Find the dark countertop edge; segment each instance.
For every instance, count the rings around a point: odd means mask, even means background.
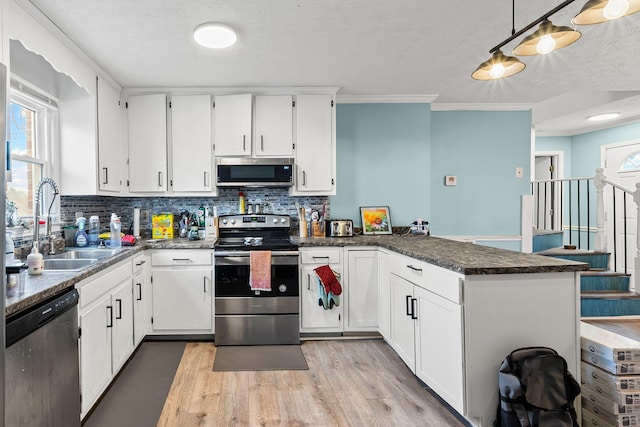
[[[420,260],[451,271],[465,275],[521,274],[586,271],[590,268],[587,263],[573,261],[550,257],[545,257],[550,263],[537,265],[491,266],[486,267],[472,266],[466,267],[453,260],[426,256],[418,250],[413,251],[400,248],[392,242],[383,240],[391,236],[353,236],[356,237],[322,238],[294,238],[300,247],[326,247],[330,246],[343,247],[377,247],[390,250],[396,253]],[[543,256],[534,254],[528,254],[490,247],[480,246],[474,244],[435,237],[407,237],[393,236],[397,238],[408,239],[430,239],[443,242],[450,246],[466,247],[471,245],[483,251],[512,255],[516,257]]]

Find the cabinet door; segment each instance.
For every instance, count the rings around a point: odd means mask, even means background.
[[[171,98],[172,172],[172,187],[174,192],[212,192],[212,163],[213,159],[212,146],[211,117],[211,97],[207,95],[198,95],[194,96],[175,96]]]
[[[103,80],[98,77],[97,82],[97,113],[98,141],[99,187],[100,191],[118,192],[122,190],[124,156],[125,146],[124,142],[122,109],[120,103],[120,91],[115,89]]]
[[[391,324],[392,346],[396,352],[414,373],[415,371],[415,343],[414,328],[415,320],[411,317],[412,309],[413,290],[414,285],[410,282],[394,274],[391,274]]]
[[[112,379],[111,350],[112,323],[111,314],[111,296],[107,295],[96,301],[93,307],[82,314],[79,319],[81,331],[80,338],[80,369],[82,401],[82,414],[86,414],[91,407]]]
[[[129,192],[163,192],[167,190],[167,155],[166,132],[166,97],[163,93],[153,95],[146,95],[130,96],[127,101],[129,158]]]
[[[213,303],[212,270],[208,269],[178,270],[157,270],[153,272],[152,286],[153,290],[153,327],[154,331],[163,330],[212,331],[213,323]]]
[[[281,96],[255,96],[255,137],[254,141],[255,149],[254,151],[256,156],[274,156],[293,157],[293,108],[292,104],[293,100],[292,96],[283,95]]]
[[[251,154],[252,99],[252,94],[242,94],[238,95],[215,96],[214,121],[214,144],[216,156],[247,156]]]
[[[348,270],[348,275],[345,288],[345,297],[347,304],[346,322],[345,330],[355,330],[364,331],[371,330],[375,331],[378,327],[378,275],[377,250],[347,250]]]
[[[389,256],[386,252],[379,251],[378,254],[378,331],[388,343],[392,340],[391,329],[391,294],[390,283],[391,279],[390,275]]]
[[[463,313],[462,306],[454,303],[438,295],[418,287],[414,289],[417,308],[416,338],[416,375],[448,403],[461,414],[465,414],[464,405],[464,382],[462,317]]]
[[[133,351],[133,308],[132,287],[131,280],[128,279],[113,291],[111,303],[113,308],[112,354],[112,370],[114,375],[117,373]]]
[[[147,281],[144,273],[140,273],[132,278],[133,292],[133,304],[134,326],[134,348],[138,345],[146,335],[146,319],[147,315],[146,304],[146,300],[149,296],[147,285]]]
[[[333,135],[333,116],[332,97],[328,95],[298,95],[296,99],[296,183],[295,188],[297,192],[308,193],[335,194],[334,177],[335,157]]]
[[[338,332],[342,331],[342,305],[325,310],[319,303],[319,298],[317,277],[313,269],[321,264],[314,265],[303,265],[301,268],[301,293],[300,297],[301,305],[301,329],[306,330],[320,332],[332,332],[330,331]],[[335,265],[331,265],[332,270],[339,271],[339,267]]]

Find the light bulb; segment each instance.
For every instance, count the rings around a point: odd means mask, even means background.
[[[629,8],[629,4],[628,0],[609,0],[606,5],[604,9],[603,14],[606,19],[611,20],[619,18],[625,15]]]
[[[495,63],[497,64],[493,64],[489,72],[490,76],[495,79],[503,77],[506,71],[504,65],[501,63]]]
[[[545,35],[540,38],[539,42],[537,43],[536,48],[537,52],[541,54],[547,54],[554,50],[556,46],[556,42],[554,38],[550,35]]]

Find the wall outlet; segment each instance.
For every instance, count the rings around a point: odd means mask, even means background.
[[[141,209],[140,212],[140,222],[142,223],[146,223],[150,222],[150,209]]]
[[[523,176],[523,167],[516,167],[515,176],[518,178],[522,178]]]
[[[453,186],[457,185],[457,176],[445,176],[445,186]]]

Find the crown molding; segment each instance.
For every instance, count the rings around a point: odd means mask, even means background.
[[[436,99],[438,95],[347,95],[343,95],[337,94],[337,103],[342,104],[349,104],[360,103],[364,104],[369,103],[431,103]]]
[[[431,105],[431,110],[434,111],[527,111],[533,109],[533,104],[521,103],[436,103]]]

